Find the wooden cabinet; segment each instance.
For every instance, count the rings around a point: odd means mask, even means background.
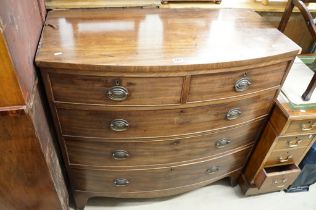
[[[300,48],[264,21],[256,13],[246,10],[211,10],[127,9],[107,9],[105,10],[74,10],[49,12],[36,59],[42,75],[63,154],[78,209],[83,209],[88,198],[96,196],[104,196],[126,198],[147,198],[174,195],[201,187],[228,176],[235,183],[269,114],[275,98],[294,59]]]
[[[248,163],[241,180],[241,185],[242,189],[246,195],[252,195],[262,193],[277,191],[285,189],[294,182],[295,178],[299,175],[300,169],[296,166],[299,164],[315,141],[316,134],[313,128],[313,121],[316,117],[313,109],[308,110],[302,109],[294,111],[293,110],[282,94],[281,93],[274,108],[270,119]]]

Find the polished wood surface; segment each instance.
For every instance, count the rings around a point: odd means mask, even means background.
[[[295,56],[299,52],[300,48],[281,33],[268,24],[257,14],[248,10],[216,10],[194,9],[187,10],[155,9],[128,9],[128,13],[123,9],[109,9],[105,12],[100,9],[94,10],[66,10],[48,12],[47,25],[44,29],[42,38],[36,59],[36,63],[41,67],[70,68],[90,70],[105,70],[110,69],[132,71],[139,69],[150,71],[156,69],[161,69],[166,66],[171,70],[176,70],[183,66],[187,68],[206,68],[211,69],[238,66],[273,60],[278,58]],[[95,18],[91,22],[91,17]],[[227,35],[227,39],[222,36]]]
[[[152,7],[159,6],[161,2],[160,0],[127,0],[129,1],[123,0],[114,0],[116,1],[110,0],[60,0],[45,0],[47,9],[63,9],[68,8],[66,9],[73,8],[96,8],[101,7],[99,8],[110,7]]]
[[[75,108],[74,106],[70,109],[58,108],[57,110],[61,128],[62,135],[111,138],[120,138],[153,137],[177,135],[195,133],[208,131],[236,125],[245,122],[264,116],[268,114],[275,94],[275,90],[270,90],[257,95],[251,95],[244,99],[230,102],[223,102],[218,104],[181,109],[176,109],[136,111],[124,111],[124,107],[121,111],[114,111],[80,110]],[[114,119],[125,119],[129,124],[129,128],[125,131],[118,132],[111,129],[110,124]],[[232,108],[239,108],[241,112],[239,117],[233,120],[226,119],[226,116]]]
[[[253,144],[256,138],[257,132],[262,125],[262,120],[255,122],[240,126],[235,127],[231,129],[226,129],[216,133],[200,135],[189,137],[178,137],[166,139],[122,140],[111,140],[82,138],[68,137],[64,137],[69,158],[70,165],[80,165],[97,166],[114,167],[123,166],[129,168],[152,165],[171,164],[190,161],[203,158],[211,157],[248,144]],[[117,159],[112,155],[117,151],[123,151],[127,152],[128,156],[127,158]]]
[[[0,87],[1,91],[0,92],[0,107],[16,106],[20,106],[24,104],[24,99],[19,86],[17,79],[15,75],[15,71],[13,63],[9,53],[8,54],[8,50],[4,35],[1,26],[0,27],[0,70],[1,68],[0,75],[0,81],[1,79]]]
[[[143,194],[149,191],[156,191],[190,185],[204,182],[217,176],[221,176],[243,167],[244,161],[250,150],[247,147],[242,149],[234,150],[232,154],[216,157],[216,158],[200,162],[194,162],[189,164],[177,165],[170,167],[165,167],[142,170],[128,170],[124,169],[110,170],[104,170],[100,169],[96,170],[77,168],[72,168],[71,171],[74,183],[74,188],[77,190],[92,192],[107,192],[108,196],[115,197],[118,195],[122,198],[125,194],[138,192]],[[117,178],[124,178],[130,181],[129,185],[118,187],[112,182]],[[219,169],[214,169],[214,172],[209,172],[206,170],[214,168],[212,167],[216,167]]]

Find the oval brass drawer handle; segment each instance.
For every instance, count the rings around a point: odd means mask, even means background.
[[[235,91],[237,92],[241,92],[245,91],[250,87],[251,83],[250,79],[247,77],[243,77],[241,78],[235,82]]]
[[[207,175],[208,174],[213,174],[219,171],[220,167],[219,169],[219,166],[213,166],[211,167],[206,170]]]
[[[282,163],[287,162],[294,156],[290,155],[288,157],[284,158],[281,156],[279,158],[279,162]]]
[[[126,97],[127,99],[129,93],[127,89],[125,87],[119,86],[114,86],[107,90],[107,95],[110,100],[117,101],[122,101],[126,100]]]
[[[294,138],[296,139],[290,139],[287,141],[289,149],[290,148],[297,147],[302,141],[302,139],[298,137]]]
[[[113,184],[116,186],[120,187],[123,186],[127,186],[129,184],[129,180],[128,180],[124,178],[117,178],[113,180]]]
[[[122,160],[126,159],[130,156],[128,152],[124,150],[117,150],[113,152],[112,155],[113,159],[118,160]]]
[[[239,118],[242,113],[240,109],[241,108],[233,108],[229,110],[226,115],[226,119],[229,120],[234,120],[238,118]]]
[[[215,144],[217,148],[222,148],[231,143],[231,140],[226,138],[221,138],[223,139],[219,139],[216,143],[217,144]]]
[[[111,130],[118,132],[126,131],[129,128],[129,124],[126,120],[122,119],[115,119],[111,121],[110,126]]]

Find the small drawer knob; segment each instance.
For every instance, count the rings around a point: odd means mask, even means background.
[[[129,184],[129,180],[128,180],[124,178],[117,178],[113,180],[113,184],[116,186],[120,187],[121,186],[127,186]]]
[[[279,180],[275,180],[274,179],[273,184],[277,186],[275,187],[281,188],[285,187],[285,185],[287,181],[287,180],[288,179],[284,178]]]
[[[241,78],[235,82],[235,91],[237,92],[241,92],[245,91],[250,87],[251,83],[250,79],[247,77],[243,77]]]
[[[233,108],[229,110],[226,115],[226,119],[229,120],[234,120],[238,118],[239,118],[242,113],[240,109],[241,108]]]
[[[127,99],[129,92],[128,94],[128,90],[124,87],[120,86],[114,86],[109,89],[108,88],[107,95],[110,100],[117,101],[122,101],[126,100],[126,97]]]
[[[111,130],[118,132],[126,131],[129,128],[129,124],[126,120],[122,119],[115,119],[111,121],[110,126]]]
[[[213,166],[211,167],[206,170],[207,175],[208,174],[213,174],[219,171],[220,167],[219,169],[219,166]]]
[[[112,153],[112,157],[116,160],[123,160],[128,158],[129,157],[129,153],[127,151],[123,150],[117,150]]]
[[[290,161],[291,160],[293,156],[291,155],[290,155],[285,158],[281,156],[279,157],[279,161],[280,163],[284,163]]]
[[[231,143],[231,140],[226,138],[221,138],[223,139],[219,139],[216,143],[217,144],[215,144],[217,148],[222,148]]]

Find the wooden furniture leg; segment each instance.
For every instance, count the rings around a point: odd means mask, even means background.
[[[80,192],[76,192],[78,191],[74,192],[74,197],[76,210],[82,210],[85,208],[85,204],[86,205],[89,198],[89,197],[86,193]]]
[[[294,8],[294,5],[292,0],[289,0],[286,7],[281,19],[280,23],[278,27],[278,30],[282,32],[284,32],[287,24]]]
[[[314,75],[305,92],[303,93],[302,98],[305,101],[309,101],[316,87],[316,74],[314,74]]]
[[[235,187],[238,183],[238,181],[241,175],[241,172],[239,171],[234,173],[229,177],[230,179],[230,183],[232,187]]]

